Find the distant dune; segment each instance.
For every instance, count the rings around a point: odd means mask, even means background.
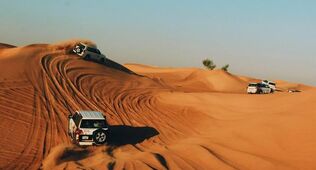
[[[196,68],[162,68],[137,64],[127,64],[123,66],[111,60],[104,65],[82,59],[70,52],[73,45],[80,40],[72,40],[54,44],[35,44],[22,47],[17,47],[6,44],[0,44],[0,124],[2,140],[0,142],[0,169],[166,169],[315,169],[316,139],[315,131],[316,111],[316,88],[300,84],[290,83],[280,80],[276,81],[279,91],[273,94],[259,95],[248,95],[245,91],[248,83],[260,80],[243,76],[239,76],[220,70],[209,71]],[[81,148],[72,144],[67,134],[67,116],[76,110],[95,110],[103,112],[110,125],[111,134],[107,145]],[[289,89],[301,90],[301,93],[287,93]],[[96,44],[85,39],[86,43]]]
[[[15,46],[3,43],[0,43],[0,49],[5,48],[13,48],[17,46]]]
[[[134,64],[126,64],[125,66],[138,73],[143,74],[155,80],[160,83],[170,87],[171,89],[192,92],[224,92],[229,93],[227,92],[238,93],[245,93],[245,89],[249,83],[241,79],[240,78],[222,70],[218,70],[210,71],[202,69],[196,68],[163,68],[151,67],[142,65]]]

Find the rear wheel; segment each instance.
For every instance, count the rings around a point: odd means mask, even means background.
[[[106,141],[107,136],[106,131],[102,129],[99,129],[93,132],[93,141],[97,144],[104,144]]]
[[[262,90],[260,89],[258,89],[257,92],[257,94],[262,94]]]

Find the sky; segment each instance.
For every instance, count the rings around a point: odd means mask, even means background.
[[[316,1],[310,0],[196,0],[98,0],[57,0],[53,1],[35,0],[0,0],[0,42],[21,46],[36,43],[52,43],[72,39],[84,38],[94,41],[106,56],[120,63],[135,63],[167,67],[202,67],[202,60],[209,57],[220,67],[226,64],[230,64],[229,71],[234,74],[274,80],[284,80],[312,85],[316,85]]]

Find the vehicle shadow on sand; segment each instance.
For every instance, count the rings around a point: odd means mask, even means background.
[[[159,133],[155,128],[151,127],[135,127],[123,125],[114,125],[109,127],[108,141],[107,142],[108,145],[116,147],[124,145],[131,144],[133,145],[139,143],[143,141],[159,134]]]
[[[141,76],[131,70],[120,64],[108,58],[107,58],[105,62],[96,61],[90,60],[89,61],[95,62],[102,65],[109,67],[113,69],[115,69],[119,71],[125,72],[126,73]]]
[[[109,127],[109,132],[108,137],[107,146],[105,151],[108,155],[113,156],[113,151],[117,148],[121,146],[127,145],[129,144],[134,145],[159,134],[159,133],[155,128],[151,127],[135,127],[123,125],[114,125]],[[80,161],[90,156],[94,151],[95,147],[80,147],[73,145],[61,145],[54,148],[49,154],[45,160],[42,164],[40,169],[52,169],[54,164],[58,165],[63,163],[72,161],[79,166],[83,166]],[[111,161],[108,165],[108,169],[113,169],[114,165]]]

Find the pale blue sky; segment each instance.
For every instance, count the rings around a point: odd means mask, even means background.
[[[202,67],[201,62],[204,58],[210,57],[220,66],[227,63],[231,65],[230,69],[232,73],[267,79],[280,79],[308,84],[316,85],[316,1],[309,0],[220,0],[216,1],[208,0],[162,0],[158,1],[150,0],[66,0],[45,1],[41,0],[0,0],[0,42],[16,45],[26,45],[32,43],[50,43],[75,38],[83,38],[95,41],[102,52],[111,58],[121,63],[140,63],[160,66],[187,67]]]

